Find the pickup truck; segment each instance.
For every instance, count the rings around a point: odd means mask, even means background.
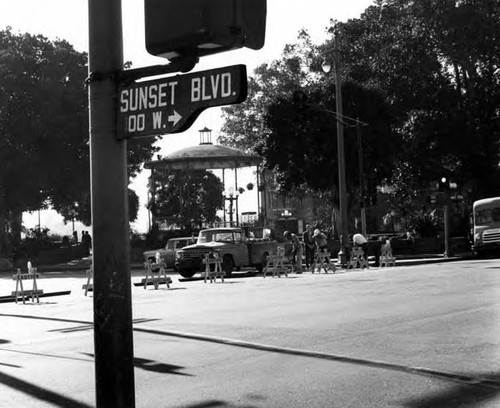
[[[259,272],[264,268],[269,254],[276,252],[278,245],[277,241],[271,238],[271,230],[264,228],[213,228],[200,231],[196,244],[187,246],[177,251],[176,256],[175,268],[181,276],[188,278],[193,276],[198,272],[204,272],[205,267],[202,261],[205,255],[213,251],[218,252],[222,260],[222,268],[228,277],[234,270],[249,266],[256,267]]]

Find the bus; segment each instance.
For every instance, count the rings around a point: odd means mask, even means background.
[[[500,249],[500,197],[494,197],[492,198],[486,198],[474,202],[473,207],[473,239],[472,250],[474,254],[478,256],[490,250]]]

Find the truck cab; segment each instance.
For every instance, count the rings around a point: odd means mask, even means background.
[[[248,266],[253,266],[260,270],[264,267],[268,255],[276,250],[277,246],[277,242],[271,239],[270,230],[264,231],[264,229],[254,230],[239,228],[213,228],[200,231],[196,244],[190,245],[183,248],[177,252],[175,267],[181,276],[189,278],[204,270],[203,259],[206,253],[214,252],[218,252],[222,262],[222,267],[226,274],[226,276],[230,276],[235,269]]]

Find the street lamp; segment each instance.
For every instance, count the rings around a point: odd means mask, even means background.
[[[337,35],[334,39],[334,68],[336,92],[336,108],[337,138],[338,160],[339,188],[339,202],[340,224],[340,250],[338,254],[339,261],[342,265],[346,265],[346,244],[348,235],[347,210],[347,192],[346,187],[345,164],[344,139],[343,112],[342,102],[341,81],[339,66],[339,52]],[[326,62],[322,64],[322,68],[325,73],[330,73],[332,66]]]
[[[75,202],[74,207],[71,211],[72,217],[72,231],[74,235],[75,229],[75,218],[78,210],[79,204]]]
[[[230,219],[229,218],[230,226],[231,228],[233,225],[233,202],[238,200],[238,192],[233,189],[235,188],[230,187],[227,192],[229,196],[225,196],[224,199],[229,202],[229,209],[228,211]],[[238,218],[238,214],[236,214],[237,220]]]

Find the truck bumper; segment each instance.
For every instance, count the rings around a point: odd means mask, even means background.
[[[200,259],[193,258],[191,259],[184,259],[180,261],[176,261],[175,263],[175,267],[176,271],[185,270],[190,270],[201,271],[202,267],[202,260]]]
[[[473,252],[479,253],[482,252],[492,251],[496,251],[500,250],[500,242],[488,242],[490,243],[473,244],[472,247]]]

